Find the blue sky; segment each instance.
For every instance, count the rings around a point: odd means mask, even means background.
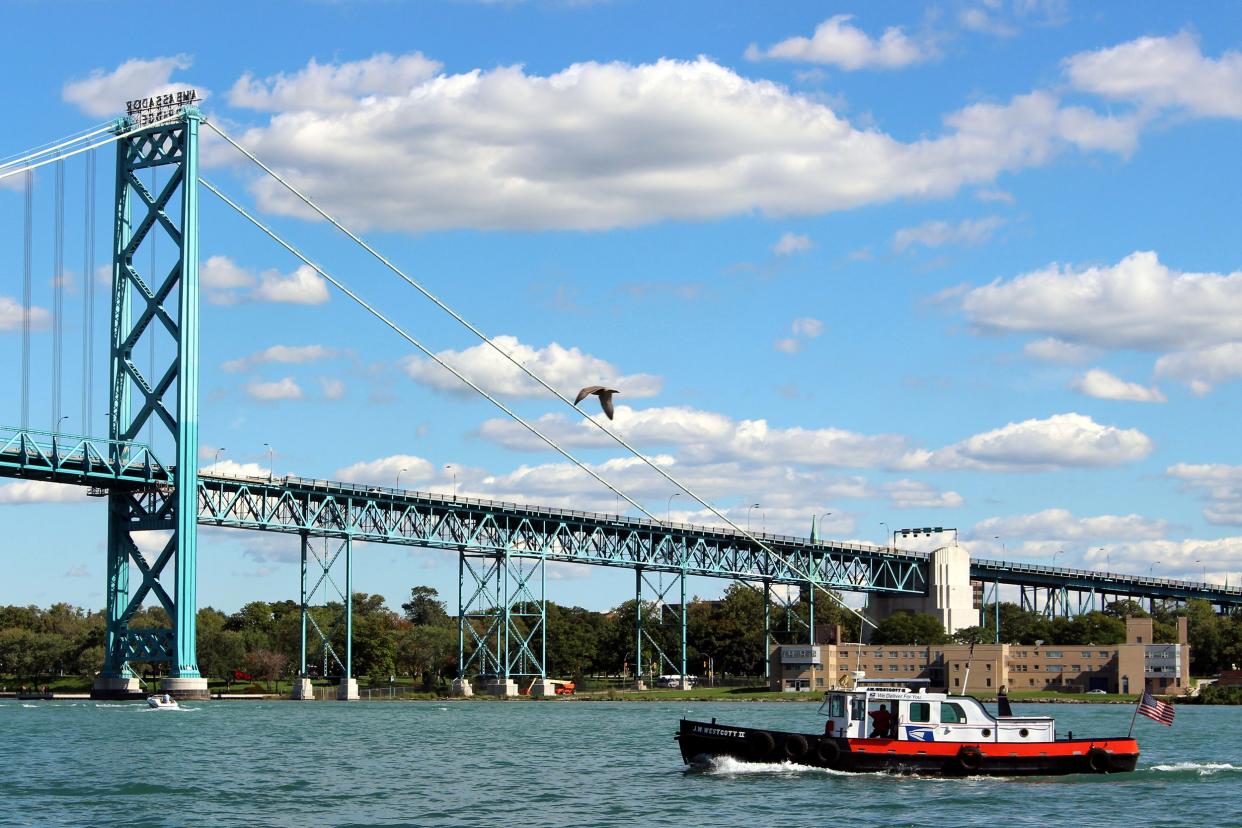
[[[1242,117],[1242,31],[1235,6],[966,0],[934,4],[468,3],[256,4],[135,24],[97,4],[9,6],[16,38],[3,53],[6,156],[109,118],[128,98],[186,86],[206,92],[203,111],[564,392],[599,381],[621,389],[614,428],[744,525],[803,535],[818,514],[828,537],[883,542],[887,527],[952,526],[975,555],[1235,583],[1242,575],[1242,458],[1233,443],[1242,367],[1242,263],[1234,246],[1242,176],[1232,159]],[[420,489],[611,511],[617,498],[528,439],[204,192],[201,459],[225,472],[267,473],[295,473]],[[311,220],[218,140],[205,143],[204,174],[522,413],[539,422],[658,516],[706,523],[706,511],[592,435],[491,357],[462,329],[323,224]],[[11,530],[0,603],[102,603],[103,504],[51,486],[0,484],[0,513]],[[251,599],[297,596],[296,544],[285,538],[215,531],[201,536],[200,601],[230,610]],[[102,371],[94,380],[95,423],[82,429],[83,172],[79,158],[67,164],[64,430],[104,435]],[[355,582],[396,602],[415,583],[456,594],[456,561],[441,552],[362,547]],[[22,193],[0,181],[0,345],[10,389],[19,385]],[[623,574],[558,566],[548,597],[598,608],[624,601],[633,582]],[[45,170],[36,184],[35,306],[52,309],[52,174]],[[33,423],[50,423],[50,317],[36,315]],[[106,261],[110,153],[101,153],[96,263]],[[0,401],[0,422],[20,421],[17,392]],[[694,591],[710,597],[725,584],[702,581]],[[107,354],[101,320],[94,351]]]

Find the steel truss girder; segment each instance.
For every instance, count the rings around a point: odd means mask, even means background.
[[[505,680],[515,676],[546,677],[546,574],[544,558],[520,558],[502,553],[471,553],[462,548],[459,552],[459,627],[458,678],[465,678],[476,664],[480,673],[492,673]],[[537,580],[538,595],[534,592]]]
[[[474,501],[346,486],[294,478],[271,480],[200,477],[199,511],[202,524],[329,536],[349,531],[361,541],[456,549],[521,557],[706,576],[805,584],[805,572],[826,588],[859,591],[926,594],[926,556],[858,545],[808,544],[796,538],[768,539],[780,555],[774,556],[740,536],[703,527],[664,527],[656,523],[589,514],[546,512],[512,504]]]
[[[326,539],[322,555],[314,548],[309,535],[303,534],[301,541],[301,567],[300,610],[301,616],[300,677],[307,678],[308,643],[308,625],[318,638],[322,677],[328,677],[329,661],[334,662],[345,679],[352,677],[352,541],[348,536],[339,540],[333,552]],[[327,590],[329,586],[341,601],[343,613],[326,632],[308,610],[316,593],[323,587],[323,606],[331,603]],[[345,631],[346,654],[343,660],[332,645],[332,634],[342,627]],[[342,589],[332,575],[343,555],[344,559],[346,587]],[[313,561],[318,572],[314,582],[310,584],[308,560]]]
[[[179,120],[118,139],[114,215],[113,274],[108,442],[80,438],[65,452],[56,434],[51,454],[42,460],[44,467],[62,465],[67,473],[109,488],[107,631],[102,678],[129,677],[129,661],[167,662],[171,678],[199,679],[196,655],[197,421],[198,329],[197,168],[198,114],[188,109]],[[153,343],[160,329],[171,342],[173,353],[154,376],[147,376],[138,365],[134,351],[145,337]],[[154,245],[158,237],[172,246],[172,265],[162,273],[141,274],[136,255],[144,243]],[[153,594],[170,617],[170,630],[130,630],[129,623],[148,596]],[[133,441],[150,422],[173,447],[176,463],[167,469],[153,459],[150,449]],[[158,554],[149,560],[140,551],[135,532],[168,531]],[[161,166],[171,168],[167,181],[155,194],[139,178],[138,171]],[[133,595],[129,595],[129,568],[136,565],[143,580]],[[12,462],[10,444],[0,449],[0,463]],[[172,595],[161,580],[168,570],[172,573]],[[168,215],[176,195],[179,221]],[[24,461],[27,454],[21,444],[16,453]],[[140,482],[146,487],[133,492],[132,484]],[[135,206],[142,215],[134,224]]]
[[[653,675],[667,665],[671,673],[684,676],[686,672],[687,651],[686,642],[686,629],[687,619],[685,574],[679,573],[665,584],[663,576],[668,573],[656,571],[654,581],[648,571],[639,566],[636,570],[635,614],[636,635],[635,678],[641,677],[644,671],[642,652],[644,641],[655,653],[654,663],[648,665]],[[667,655],[661,643],[651,633],[652,622],[646,618],[651,613],[655,614],[654,626],[663,629],[675,629],[677,633],[677,663]],[[674,612],[669,605],[668,594],[678,588],[680,599]],[[643,600],[644,586],[649,589],[654,598],[648,601]]]

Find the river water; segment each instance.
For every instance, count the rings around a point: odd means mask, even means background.
[[[2,701],[0,705],[0,826],[470,826],[791,826],[879,825],[888,826],[1242,826],[1242,708],[1179,707],[1172,729],[1140,717],[1135,729],[1143,752],[1137,773],[1114,776],[946,780],[844,774],[788,766],[727,764],[704,771],[686,771],[672,737],[681,716],[815,733],[823,726],[814,704],[591,702],[203,702],[178,711],[149,709],[137,704]],[[1120,705],[1021,705],[1020,713],[1056,715],[1059,730],[1088,736],[1125,734],[1134,708]]]

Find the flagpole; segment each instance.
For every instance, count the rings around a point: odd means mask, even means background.
[[[1134,725],[1136,721],[1138,711],[1142,704],[1143,700],[1143,696],[1141,693],[1132,716],[1132,721],[1126,738],[1132,738],[1132,733]]]

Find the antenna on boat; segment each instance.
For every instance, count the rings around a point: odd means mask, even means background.
[[[968,655],[968,659],[962,689],[959,695],[964,696],[966,695],[971,667],[973,659],[973,651],[975,644],[972,640],[969,648]]]

